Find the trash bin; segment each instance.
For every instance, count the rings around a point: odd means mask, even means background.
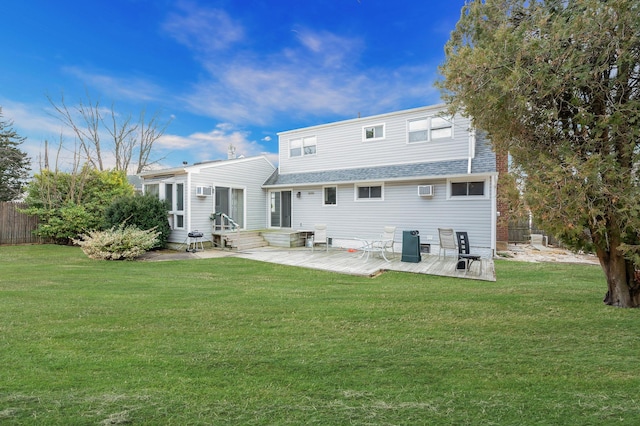
[[[406,262],[417,263],[421,261],[421,254],[419,232],[418,230],[412,230],[410,231],[403,231],[402,250],[402,256],[401,261]]]

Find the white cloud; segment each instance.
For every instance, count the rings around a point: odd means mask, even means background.
[[[15,128],[29,131],[30,135],[34,130],[36,133],[49,134],[58,134],[67,132],[66,135],[71,135],[59,120],[54,116],[49,113],[45,107],[2,99],[0,104],[2,107],[2,112],[4,119],[13,121]]]
[[[209,75],[193,85],[191,91],[183,95],[183,100],[193,112],[231,122],[264,125],[279,117],[303,117],[328,115],[354,117],[360,112],[364,114],[385,112],[406,105],[406,99],[415,99],[415,106],[424,105],[438,99],[438,93],[431,87],[437,71],[432,67],[418,67],[387,70],[383,67],[360,69],[359,62],[365,49],[362,39],[343,37],[325,31],[321,32],[304,29],[296,29],[291,31],[291,37],[296,46],[262,54],[230,56],[201,56],[202,65]]]
[[[182,2],[179,6],[179,11],[170,13],[162,27],[168,34],[182,44],[198,52],[210,52],[225,49],[244,38],[244,30],[241,25],[231,19],[227,13],[223,10],[211,8],[201,7],[190,2]]]
[[[193,110],[229,121],[240,122],[248,122],[252,124],[267,124],[277,113],[288,113],[292,115],[304,115],[310,112],[315,113],[323,112],[342,113],[356,98],[355,87],[337,86],[332,75],[316,75],[309,79],[309,74],[285,67],[268,71],[254,68],[249,65],[241,65],[236,67],[230,67],[214,79],[198,84],[186,98]]]
[[[71,75],[79,80],[86,86],[95,88],[103,94],[107,95],[111,99],[125,99],[137,102],[152,102],[162,100],[164,91],[161,87],[153,83],[148,79],[134,76],[128,77],[117,77],[105,74],[90,72],[75,66],[70,66],[61,69],[66,73]]]
[[[236,148],[236,154],[248,157],[263,154],[264,148],[258,143],[248,139],[250,133],[238,129],[234,126],[228,123],[222,123],[217,125],[214,129],[208,132],[197,132],[187,136],[171,135],[169,134],[165,135],[157,141],[157,148],[167,151],[189,150],[198,161],[204,161],[222,158],[226,158],[229,146],[232,145]]]
[[[60,138],[67,139],[73,136],[72,132],[67,128],[56,118],[47,112],[46,107],[39,105],[32,105],[0,98],[0,104],[4,121],[12,121],[14,130],[22,137],[26,137],[25,141],[21,144],[20,149],[30,157],[32,172],[38,172],[40,165],[40,160],[44,155],[45,140],[50,141],[49,154],[50,161],[53,162],[57,156],[62,167],[66,167],[67,163],[72,163],[73,157],[73,149],[62,148],[58,154],[56,146],[59,142]]]
[[[358,59],[364,50],[365,45],[361,39],[357,38],[342,37],[327,31],[317,32],[306,28],[293,31],[300,43],[309,53],[313,55],[313,61],[318,63],[325,67],[340,69],[350,65]]]

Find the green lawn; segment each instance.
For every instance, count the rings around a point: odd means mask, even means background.
[[[640,311],[605,307],[601,301],[607,286],[599,266],[542,264],[496,261],[497,283],[388,272],[373,279],[261,263],[235,258],[157,262],[109,262],[88,260],[78,248],[55,246],[0,247],[0,424],[82,425],[86,424],[179,425],[239,424],[264,425],[415,425],[453,424],[496,425],[548,424],[565,425],[637,424],[639,418]]]

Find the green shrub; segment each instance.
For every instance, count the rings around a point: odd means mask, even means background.
[[[23,212],[38,216],[40,220],[39,228],[34,233],[40,236],[54,239],[57,243],[66,244],[81,234],[91,230],[104,229],[103,219],[105,210],[115,198],[133,194],[133,187],[128,183],[125,172],[115,170],[99,171],[86,166],[80,170],[70,173],[46,170],[42,170],[39,174],[35,174],[28,186],[26,201],[28,208]]]
[[[141,230],[134,226],[121,226],[103,231],[92,231],[79,237],[82,239],[74,239],[73,242],[81,247],[84,253],[91,259],[114,260],[132,260],[138,257],[157,244],[159,232],[154,229],[146,230]]]
[[[159,232],[157,245],[151,248],[162,248],[166,246],[171,230],[167,218],[168,207],[165,202],[152,195],[132,195],[117,198],[109,205],[105,211],[104,223],[106,228],[117,227],[124,224],[136,226],[140,229],[155,229]]]
[[[96,220],[95,216],[86,210],[84,206],[70,203],[59,208],[43,209],[40,215],[41,222],[37,231],[37,235],[54,240],[57,244],[68,244],[72,239],[77,238],[80,232],[90,229],[95,229],[101,225],[101,220]]]

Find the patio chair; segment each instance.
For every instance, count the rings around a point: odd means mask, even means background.
[[[395,234],[396,228],[395,226],[385,226],[383,234],[382,233],[380,242],[382,251],[389,251],[390,249],[392,255],[395,256],[394,241]]]
[[[456,235],[458,243],[458,261],[456,264],[456,269],[464,269],[466,274],[469,270],[474,261],[478,261],[480,264],[480,275],[482,272],[482,264],[480,255],[474,255],[470,254],[470,250],[468,234],[467,232],[456,232]]]
[[[312,252],[313,254],[314,249],[317,244],[324,244],[327,252],[328,252],[328,246],[329,246],[327,234],[327,228],[326,224],[318,224],[314,226],[314,234],[312,238],[312,245],[311,243]]]
[[[446,258],[446,250],[451,249],[457,252],[457,248],[454,234],[454,230],[450,228],[438,228],[439,236],[439,259],[443,251]]]
[[[393,255],[395,255],[394,246],[394,238],[396,227],[392,226],[385,226],[383,234],[381,234],[379,238],[370,240],[366,239],[357,239],[362,243],[362,247],[360,249],[362,253],[361,257],[365,257],[368,261],[370,254],[376,253],[380,254],[385,261],[389,261],[385,254],[390,250]]]

